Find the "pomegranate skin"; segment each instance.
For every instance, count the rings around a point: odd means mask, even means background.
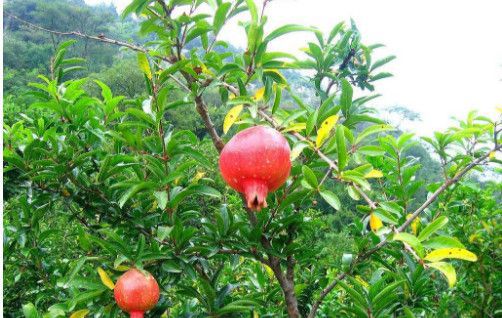
[[[235,135],[225,146],[221,153],[219,163],[221,174],[228,185],[237,191],[244,194],[248,208],[259,212],[263,207],[267,207],[266,198],[267,194],[276,190],[285,183],[290,173],[291,167],[289,144],[282,134],[273,128],[262,126],[255,126],[246,129]]]
[[[159,287],[156,280],[150,273],[133,268],[124,273],[118,280],[114,289],[114,297],[119,307],[123,310],[129,313],[131,317],[143,317],[143,313],[155,307],[159,299],[160,293]]]

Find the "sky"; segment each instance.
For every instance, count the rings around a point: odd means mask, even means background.
[[[390,55],[397,55],[396,59],[380,69],[393,73],[394,77],[376,82],[376,92],[383,96],[372,102],[372,106],[381,109],[391,106],[404,106],[420,114],[422,120],[414,124],[407,124],[407,128],[421,135],[429,135],[432,131],[444,129],[454,123],[452,117],[463,119],[469,111],[476,110],[481,114],[494,118],[497,114],[496,107],[502,105],[502,1],[492,0],[467,1],[459,0],[429,0],[413,1],[391,0],[356,0],[346,1],[324,0],[272,0],[265,11],[269,21],[266,30],[270,31],[284,24],[292,23],[317,27],[327,33],[340,21],[349,22],[350,18],[354,19],[362,35],[362,42],[366,44],[381,43],[386,46],[378,50],[374,59]],[[295,33],[274,40],[271,50],[282,50],[295,54],[301,54],[300,49],[315,39],[307,33]],[[241,15],[232,20],[223,30],[220,37],[239,47],[245,47],[245,35],[243,29],[237,25],[237,21],[247,18]],[[113,3],[120,12],[130,0],[85,0],[90,4],[102,2]]]

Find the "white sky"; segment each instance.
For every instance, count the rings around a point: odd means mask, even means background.
[[[491,0],[466,1],[456,0],[427,0],[413,1],[391,0],[355,0],[345,1],[323,0],[273,0],[267,8],[268,32],[283,24],[293,23],[317,27],[327,33],[338,22],[354,19],[361,33],[365,44],[381,43],[386,45],[376,57],[396,54],[398,58],[380,69],[393,73],[394,77],[376,82],[376,92],[384,95],[372,103],[377,108],[398,105],[404,106],[421,114],[422,122],[409,128],[420,134],[429,134],[434,130],[441,130],[452,124],[451,117],[463,118],[469,110],[477,109],[482,115],[496,116],[496,106],[502,104],[502,1]],[[270,48],[300,54],[299,48],[306,47],[314,38],[306,33],[294,33],[277,39]],[[221,38],[231,41],[236,46],[245,47],[245,32],[235,23],[240,19],[248,19],[241,14],[222,30]],[[86,0],[86,3],[113,2],[120,11],[128,4],[130,0]]]

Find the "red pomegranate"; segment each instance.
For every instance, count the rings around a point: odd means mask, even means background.
[[[115,286],[114,291],[115,300],[121,309],[129,313],[131,318],[143,318],[145,312],[155,307],[159,299],[159,287],[156,280],[150,273],[133,268],[124,273],[118,280]]]
[[[290,156],[290,148],[286,139],[276,130],[272,128],[263,126],[256,126],[246,129],[235,135],[225,146],[221,153],[219,161],[220,170],[224,179],[231,187],[239,192],[244,194],[248,208],[259,212],[263,207],[267,207],[266,198],[267,194],[276,190],[285,182],[289,175],[291,167]]]

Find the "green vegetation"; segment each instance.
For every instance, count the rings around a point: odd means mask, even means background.
[[[501,313],[501,184],[479,176],[488,169],[496,178],[500,172],[501,121],[471,112],[466,120],[429,138],[419,138],[384,123],[367,104],[380,80],[392,75],[382,70],[394,57],[374,61],[372,54],[380,45],[365,44],[354,22],[337,24],[328,35],[300,25],[287,25],[265,34],[266,6],[259,7],[252,1],[133,0],[120,18],[111,6],[88,7],[81,1],[10,0],[5,4],[4,21],[4,317],[126,317],[113,301],[113,285],[122,273],[134,266],[149,271],[159,283],[161,296],[158,305],[145,315],[151,317],[498,317]],[[292,150],[292,171],[286,185],[267,197],[268,207],[257,213],[246,209],[240,195],[225,184],[218,171],[218,151],[239,130],[258,124],[275,127],[287,138]],[[294,32],[312,32],[316,38],[301,57],[267,50],[268,43]],[[228,19],[240,20],[248,46],[242,51],[217,38]],[[28,27],[22,20],[50,30],[75,31],[134,44],[136,51],[77,36],[73,39]],[[414,113],[398,107],[394,111],[413,121]],[[354,99],[356,88],[368,94]]]

